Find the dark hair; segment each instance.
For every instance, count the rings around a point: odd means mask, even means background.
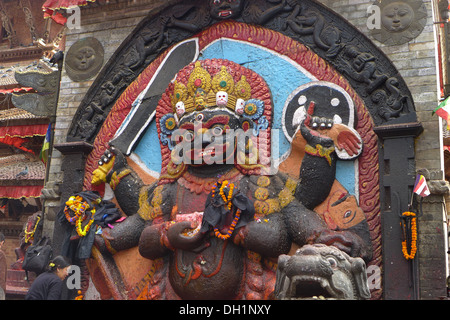
[[[58,269],[56,268],[62,269],[67,267],[71,265],[70,264],[63,256],[56,256],[55,258],[50,261],[48,269],[50,270],[48,271],[54,272]]]
[[[5,241],[5,237],[3,233],[1,231],[0,233],[0,242]]]

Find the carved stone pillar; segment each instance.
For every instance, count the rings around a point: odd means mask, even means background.
[[[91,152],[92,147],[89,143],[83,142],[71,142],[67,143],[55,144],[54,147],[62,153],[63,157],[61,169],[64,177],[63,181],[59,188],[60,194],[60,207],[49,208],[48,213],[46,213],[52,217],[54,222],[53,237],[53,245],[54,255],[60,254],[61,246],[63,242],[63,236],[61,226],[56,220],[56,215],[59,209],[70,196],[75,193],[81,192],[83,188],[84,170],[86,157]]]
[[[418,136],[423,130],[420,123],[410,123],[395,125],[379,126],[375,130],[380,139],[379,144],[380,186],[380,194],[382,233],[383,239],[382,244],[383,262],[383,284],[384,300],[403,300],[418,299],[419,287],[418,259],[407,260],[403,257],[401,245],[402,239],[401,220],[400,216],[403,212],[408,211],[416,176],[414,138]]]

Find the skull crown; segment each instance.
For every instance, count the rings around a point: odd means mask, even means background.
[[[193,112],[216,107],[224,107],[235,112],[241,116],[244,102],[251,98],[251,87],[244,75],[241,75],[239,81],[235,81],[233,77],[226,66],[221,66],[220,70],[215,74],[210,74],[206,68],[203,68],[201,62],[197,61],[190,75],[186,84],[184,84],[177,80],[174,81],[174,87],[171,99],[173,110],[179,117]]]

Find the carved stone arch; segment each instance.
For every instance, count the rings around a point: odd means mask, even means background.
[[[381,251],[389,255],[394,250],[389,250],[390,238],[382,245],[381,236],[384,230],[380,222],[381,215],[397,210],[405,212],[409,197],[409,188],[413,185],[415,170],[411,170],[411,162],[414,158],[414,137],[420,133],[422,127],[417,121],[413,99],[403,79],[388,57],[365,36],[343,18],[324,6],[312,0],[271,1],[263,0],[242,1],[242,11],[231,20],[213,18],[205,1],[196,0],[184,1],[169,1],[169,2],[150,12],[125,40],[102,70],[82,101],[73,119],[67,138],[68,143],[80,141],[93,145],[94,149],[87,158],[84,187],[89,188],[90,177],[98,159],[130,110],[132,105],[147,84],[141,79],[150,78],[166,56],[169,48],[188,39],[198,37],[201,46],[210,41],[202,37],[212,36],[215,40],[222,35],[244,41],[254,42],[264,32],[273,32],[273,36],[263,36],[262,40],[272,39],[272,43],[258,43],[284,56],[294,59],[309,59],[310,66],[317,66],[316,73],[323,73],[323,78],[318,79],[337,83],[350,93],[357,106],[360,130],[366,130],[365,142],[368,150],[359,166],[360,172],[364,171],[367,180],[360,182],[360,187],[373,190],[365,193],[364,211],[369,210],[372,237],[375,244],[373,264],[381,267],[382,261]],[[398,227],[396,219],[387,214],[384,224]],[[251,29],[246,40],[235,28]],[[405,153],[399,156],[397,151],[399,147],[405,148]],[[101,129],[115,127],[107,135]],[[407,270],[408,266],[403,264],[399,267]],[[119,117],[114,119],[112,111]],[[399,172],[391,175],[398,168]]]
[[[241,14],[235,18],[236,21],[260,26],[283,34],[311,48],[316,54],[329,63],[348,80],[351,85],[362,98],[372,117],[376,126],[400,123],[417,122],[413,99],[402,77],[386,55],[365,36],[343,18],[322,5],[312,0],[302,1],[290,1],[282,7],[285,1],[274,2],[260,0],[246,2]],[[171,46],[193,36],[198,32],[217,23],[211,16],[205,1],[193,0],[189,1],[172,1],[150,12],[124,41],[102,70],[81,103],[72,121],[67,140],[93,142],[99,129],[118,97],[159,54]],[[94,117],[96,130],[87,135],[81,133],[84,127],[92,125]],[[92,115],[85,119],[87,113]]]

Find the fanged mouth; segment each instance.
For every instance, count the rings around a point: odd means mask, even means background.
[[[298,275],[298,276],[293,277],[291,287],[293,291],[291,295],[297,299],[314,299],[318,297],[322,299],[336,299],[336,295],[334,291],[330,286],[328,280],[322,277],[307,275]]]
[[[220,11],[218,15],[220,16],[218,17],[227,17],[232,15],[232,11],[230,10],[222,10],[224,11]]]

